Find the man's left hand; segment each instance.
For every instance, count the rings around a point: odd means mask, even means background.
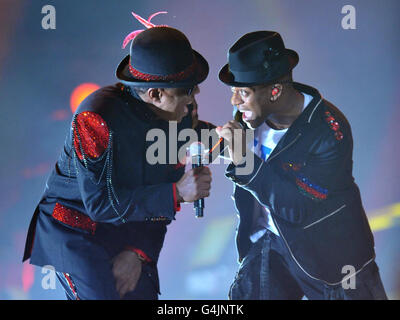
[[[141,274],[142,268],[142,263],[137,254],[134,252],[126,250],[118,254],[112,261],[113,267],[112,271],[116,282],[116,288],[121,298],[128,292],[134,290]]]

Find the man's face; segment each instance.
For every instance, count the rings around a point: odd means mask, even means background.
[[[242,112],[242,119],[251,129],[255,129],[261,125],[267,119],[269,115],[278,111],[277,105],[271,103],[270,99],[272,86],[270,85],[268,86],[242,87],[231,87],[232,93],[231,104],[237,107],[240,112]]]
[[[160,103],[158,107],[162,110],[165,116],[166,120],[179,122],[188,114],[188,110],[187,105],[192,104],[195,100],[195,95],[199,93],[200,91],[197,85],[192,88],[170,88],[162,89],[162,94],[160,98]]]

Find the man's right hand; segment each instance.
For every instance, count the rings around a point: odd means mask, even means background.
[[[191,170],[185,173],[182,177],[176,184],[178,202],[193,202],[196,200],[207,197],[209,196],[210,192],[212,178],[211,177],[211,170],[207,167],[200,167]]]
[[[116,282],[116,289],[122,299],[126,293],[134,290],[137,284],[142,271],[142,262],[139,258],[137,253],[133,252],[130,250],[124,250],[112,259],[112,272]]]

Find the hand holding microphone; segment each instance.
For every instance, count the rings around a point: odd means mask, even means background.
[[[235,165],[241,164],[245,160],[246,148],[246,134],[244,129],[243,131],[243,127],[238,121],[232,120],[221,127],[217,127],[216,131],[219,136],[228,142],[228,148],[230,157],[232,161]]]
[[[210,168],[202,166],[201,160],[204,152],[204,145],[197,141],[190,146],[190,155],[192,158],[192,169],[185,173],[180,180],[175,184],[178,192],[178,202],[195,202],[196,217],[203,217],[204,198],[210,196],[211,180],[212,182]]]
[[[195,142],[190,145],[189,153],[191,157],[192,163],[192,169],[195,169],[203,167],[203,163],[202,161],[204,154],[204,144],[200,142]],[[204,198],[200,198],[194,202],[194,206],[195,214],[196,218],[203,217],[204,213]]]

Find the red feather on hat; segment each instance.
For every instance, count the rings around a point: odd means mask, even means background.
[[[168,26],[166,25],[156,25],[152,23],[151,22],[152,18],[160,14],[165,14],[168,12],[164,11],[160,11],[162,12],[157,12],[149,16],[148,20],[146,20],[138,15],[132,11],[132,15],[142,24],[148,29],[150,28],[164,26]],[[132,40],[140,33],[145,30],[141,29],[143,30],[136,30],[132,32],[127,36],[125,38],[123,42],[122,46],[123,50],[128,44],[131,40]]]

